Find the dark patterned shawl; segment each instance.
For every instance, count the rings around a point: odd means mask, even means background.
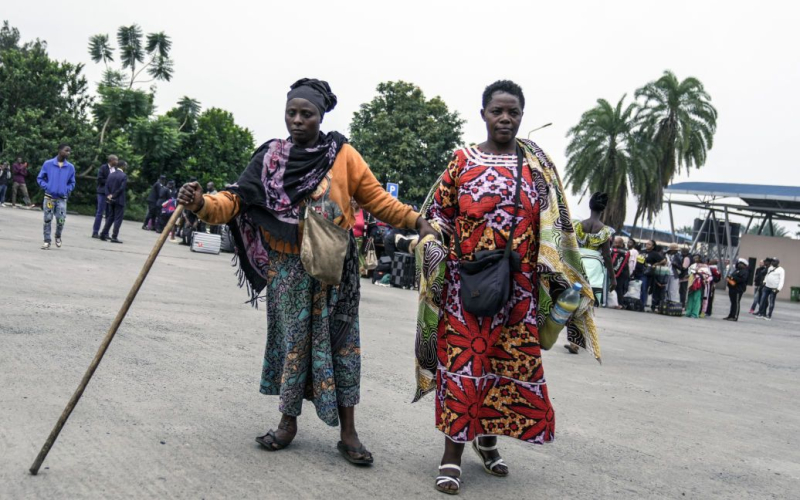
[[[240,197],[240,213],[229,223],[234,240],[239,269],[240,286],[247,285],[253,302],[266,285],[269,246],[262,236],[261,228],[274,238],[295,246],[299,240],[300,204],[311,195],[333,166],[336,156],[348,139],[338,132],[320,135],[320,139],[314,147],[306,149],[295,147],[290,140],[273,139],[260,146],[253,155],[249,164],[236,183],[225,188]]]

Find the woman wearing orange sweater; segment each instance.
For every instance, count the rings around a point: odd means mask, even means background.
[[[295,436],[303,398],[312,400],[320,419],[333,427],[340,423],[341,440],[336,447],[347,460],[358,465],[372,465],[373,458],[360,441],[355,429],[354,408],[359,401],[360,377],[359,298],[358,253],[352,233],[341,282],[338,286],[326,286],[308,274],[302,264],[299,253],[302,231],[301,210],[305,205],[341,227],[351,229],[355,221],[352,200],[378,218],[394,226],[418,229],[422,235],[437,234],[420,215],[388,194],[381,186],[357,151],[338,132],[320,133],[320,127],[324,114],[333,109],[338,101],[325,81],[303,79],[293,84],[287,98],[285,121],[290,136],[287,140],[273,139],[259,147],[237,182],[216,195],[203,194],[197,182],[184,185],[179,192],[179,202],[209,224],[229,224],[235,241],[241,284],[247,284],[253,302],[266,287],[268,331],[260,390],[264,394],[280,396],[279,409],[283,416],[276,431],[271,430],[256,439],[266,450],[277,451],[289,445]]]

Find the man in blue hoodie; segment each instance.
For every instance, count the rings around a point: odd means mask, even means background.
[[[56,157],[45,161],[37,178],[38,185],[45,191],[45,197],[43,202],[44,220],[44,242],[41,248],[45,250],[50,248],[51,240],[51,223],[54,216],[57,224],[55,238],[56,247],[61,247],[62,243],[61,237],[66,217],[66,206],[69,195],[75,187],[75,170],[74,165],[67,161],[71,153],[71,147],[65,143],[58,146],[58,153]]]

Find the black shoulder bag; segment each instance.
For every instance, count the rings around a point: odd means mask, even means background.
[[[497,314],[509,300],[512,286],[511,271],[520,269],[520,255],[512,251],[513,242],[519,208],[523,165],[523,152],[517,144],[517,165],[516,188],[514,214],[508,241],[504,250],[491,250],[479,251],[475,253],[475,259],[471,261],[463,260],[460,237],[456,233],[455,242],[455,251],[459,259],[459,267],[461,287],[460,293],[464,310],[480,317],[491,317]]]

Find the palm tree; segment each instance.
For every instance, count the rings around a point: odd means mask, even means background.
[[[674,177],[684,171],[689,172],[692,167],[699,168],[705,164],[708,150],[713,147],[713,138],[716,128],[717,110],[710,104],[711,98],[698,79],[691,77],[681,81],[670,71],[665,71],[664,75],[657,80],[649,83],[636,91],[635,98],[641,101],[636,118],[637,124],[645,137],[652,142],[657,156],[658,188],[659,201],[663,200],[663,189],[671,183]]]
[[[182,130],[186,125],[195,122],[201,110],[201,105],[199,101],[186,96],[184,96],[178,101],[176,109],[177,113],[176,117],[182,122],[178,130]]]
[[[635,123],[633,115],[637,108],[635,103],[624,105],[625,96],[614,106],[604,99],[599,99],[596,106],[583,114],[578,124],[569,130],[567,135],[570,139],[566,152],[568,159],[565,171],[565,182],[571,186],[572,193],[584,195],[590,192],[602,191],[609,195],[609,204],[604,213],[603,222],[619,231],[626,217],[626,203],[629,191],[637,195],[647,187],[649,179],[642,159],[647,157],[640,148],[633,130]]]
[[[784,227],[770,222],[769,224],[765,224],[763,229],[761,233],[762,236],[777,237],[790,237],[790,232]],[[757,235],[760,227],[752,226],[748,232],[748,234]]]

